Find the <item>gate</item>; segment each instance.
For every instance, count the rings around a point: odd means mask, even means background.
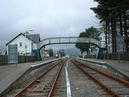
[[[17,45],[16,44],[14,45],[8,45],[8,64],[17,64],[18,62],[18,58]]]

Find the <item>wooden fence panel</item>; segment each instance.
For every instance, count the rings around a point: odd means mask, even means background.
[[[31,62],[36,61],[35,56],[18,56],[18,63],[20,63]],[[8,56],[6,55],[0,55],[0,65],[3,65],[8,64]]]

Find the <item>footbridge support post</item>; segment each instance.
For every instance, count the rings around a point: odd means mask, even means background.
[[[33,49],[34,56],[35,54],[36,61],[38,61],[42,60],[41,57],[40,50],[38,49],[34,50]]]
[[[99,48],[99,50],[98,54],[97,59],[104,59],[104,52],[105,48]]]

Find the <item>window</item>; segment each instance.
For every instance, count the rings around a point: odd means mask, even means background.
[[[20,48],[22,46],[22,42],[20,42]]]
[[[27,45],[25,45],[25,49],[27,49]]]

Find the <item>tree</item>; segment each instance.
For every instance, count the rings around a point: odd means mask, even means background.
[[[65,53],[63,49],[61,49],[56,53],[62,57],[65,56]]]
[[[52,57],[54,55],[53,51],[54,50],[50,48],[48,51],[49,56]]]
[[[129,3],[129,0],[93,0],[97,2],[98,2],[98,6],[94,8],[90,8],[96,13],[96,16],[100,19],[100,23],[104,24],[106,25],[103,25],[105,29],[104,32],[106,37],[106,41],[105,41],[107,45],[107,40],[108,42],[109,38],[108,36],[111,36],[112,44],[112,52],[114,53],[118,52],[117,51],[116,45],[120,45],[118,44],[116,44],[116,36],[120,34],[120,35],[124,37],[126,45],[126,51],[129,51],[129,39],[128,26],[129,22],[126,20],[129,20],[128,16],[129,6],[128,7]]]
[[[101,33],[96,29],[98,28],[91,27],[87,29],[85,29],[85,32],[81,32],[79,36],[80,39],[80,37],[89,38],[94,38],[98,40],[100,40],[100,37],[99,37]],[[76,43],[76,45],[75,46],[80,49],[80,50],[82,54],[85,50],[89,55],[89,52],[90,44],[85,44],[83,43],[79,44],[81,43]]]

